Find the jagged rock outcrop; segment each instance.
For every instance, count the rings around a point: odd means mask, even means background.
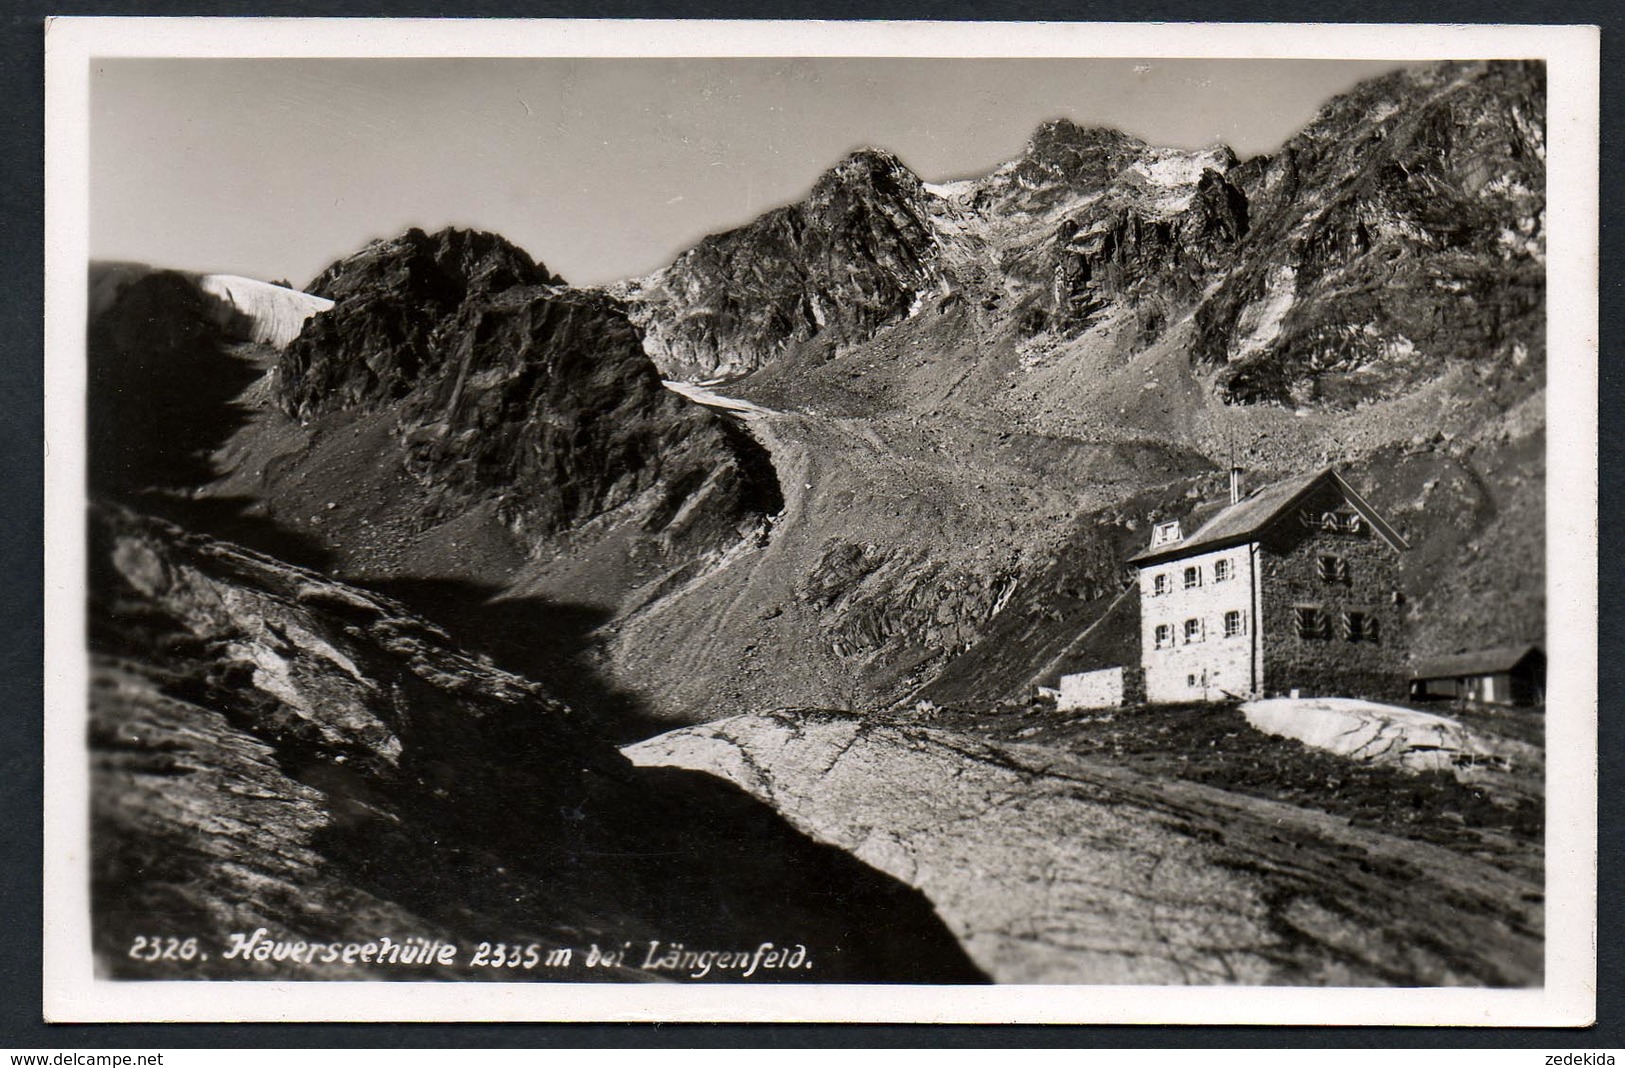
[[[818,616],[820,626],[831,639],[833,654],[848,661],[878,689],[901,665],[903,678],[917,675],[970,645],[980,636],[989,619],[998,613],[1019,579],[1010,569],[957,567],[938,559],[929,547],[902,548],[831,541],[798,584],[798,598]]]
[[[567,836],[567,812],[589,806],[631,776],[625,763],[537,685],[459,653],[442,631],[386,599],[123,510],[97,508],[91,515],[91,642],[96,668],[89,741],[93,769],[94,895],[99,946],[115,960],[159,916],[210,946],[225,948],[229,934],[266,924],[311,942],[373,934],[444,936],[460,924],[453,912],[471,902],[407,900],[387,888],[392,879],[455,879],[481,872],[511,886],[487,850],[502,839],[538,842],[530,863],[542,865]],[[463,871],[419,871],[425,860],[449,861],[440,836],[464,841]],[[309,969],[249,968],[248,972],[321,976],[355,972],[317,964]],[[212,969],[201,959],[175,965],[209,975],[233,972],[217,952]],[[524,919],[537,922],[533,899]]]
[[[278,363],[277,400],[287,411],[305,417],[331,411],[371,407],[401,397],[443,373],[452,348],[447,334],[463,306],[516,286],[551,286],[563,282],[517,247],[495,234],[449,229],[430,235],[415,228],[396,238],[377,241],[326,268],[308,287],[309,292],[336,302],[331,311],[317,318]]]
[[[1368,985],[1539,984],[1542,967],[1540,885],[1460,854],[1351,827],[1346,821],[1299,808],[1089,762],[1032,746],[987,744],[951,732],[879,724],[834,712],[782,711],[734,718],[659,736],[625,750],[637,764],[702,769],[737,783],[808,832],[923,890],[975,960],[997,981],[1062,983]]]
[[[1144,157],[1149,148],[1143,141],[1115,129],[1099,127],[1082,127],[1065,118],[1042,123],[1029,139],[1023,154],[978,183],[973,199],[978,204],[1032,212],[1059,206],[1079,191],[1097,191],[1117,178],[1125,168]]]
[[[414,230],[395,240],[377,243],[329,268],[311,287],[337,301],[333,309],[315,318],[277,365],[277,402],[300,419],[392,412],[402,459],[425,488],[429,521],[492,500],[501,519],[528,545],[626,507],[644,533],[701,550],[729,545],[777,509],[777,485],[766,453],[726,418],[665,391],[620,303],[603,294],[569,289],[528,255],[495,235],[449,230],[430,236]]]
[[[1128,303],[1142,313],[1141,344],[1154,335],[1200,292],[1202,279],[1227,260],[1248,229],[1247,205],[1243,194],[1217,170],[1203,168],[1183,211],[1170,215],[1136,205],[1123,205],[1106,214],[1094,209],[1081,217],[1068,217],[1055,233],[1053,300],[1056,326],[1067,331],[1078,330],[1115,302]]]
[[[791,343],[822,335],[838,340],[863,340],[883,325],[903,317],[937,283],[939,272],[926,194],[919,179],[890,153],[871,149],[854,153],[819,178],[806,200],[771,211],[744,227],[708,237],[657,273],[624,288],[632,318],[644,332],[647,351],[668,378],[703,378],[744,375],[776,357]]]
[[[1544,69],[1535,63],[1474,63],[1419,67],[1365,83],[1326,106],[1316,120],[1271,158],[1250,163],[1250,233],[1219,287],[1197,307],[1193,356],[1222,369],[1218,386],[1233,401],[1345,404],[1404,389],[1453,363],[1509,363],[1517,350],[1543,353],[1544,251]]]

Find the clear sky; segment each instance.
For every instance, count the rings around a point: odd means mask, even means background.
[[[572,282],[591,284],[642,274],[661,265],[706,233],[727,229],[804,194],[818,175],[854,147],[890,148],[927,181],[979,174],[1018,154],[1035,126],[1052,117],[1115,127],[1159,145],[1197,147],[1224,141],[1244,157],[1273,150],[1304,125],[1327,98],[1397,63],[1296,60],[808,59],[261,59],[97,59],[91,76],[91,248],[95,257],[306,283],[330,261],[407,227],[465,226],[500,232]]]

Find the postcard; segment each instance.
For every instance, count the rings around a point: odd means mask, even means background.
[[[872,1021],[1579,1025],[1595,1016],[1598,42],[1589,27],[56,18],[47,25],[47,1014],[51,1020]]]

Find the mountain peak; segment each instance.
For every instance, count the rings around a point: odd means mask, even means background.
[[[394,237],[374,240],[357,252],[330,265],[306,289],[315,295],[337,300],[355,291],[387,284],[395,288],[463,289],[476,282],[493,291],[515,285],[550,285],[564,282],[521,248],[496,233],[448,226],[430,234],[415,226]]]
[[[1099,126],[1081,126],[1069,118],[1062,117],[1042,122],[1028,139],[1026,155],[1042,158],[1081,150],[1100,149],[1124,151],[1146,148],[1143,141],[1115,128]]]
[[[918,195],[921,191],[921,180],[893,153],[881,148],[865,147],[853,151],[819,177],[813,188],[810,199],[815,202],[825,199],[838,189],[866,188],[880,191]]]

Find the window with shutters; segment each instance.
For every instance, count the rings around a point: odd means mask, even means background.
[[[1215,562],[1214,569],[1214,576],[1215,582],[1223,582],[1232,578],[1234,569],[1232,563],[1229,559],[1220,559]]]
[[[1344,639],[1350,642],[1365,642],[1376,643],[1379,639],[1378,620],[1367,612],[1349,611],[1341,615],[1341,631]]]
[[[1348,563],[1344,558],[1328,555],[1321,555],[1317,561],[1317,572],[1322,583],[1341,585],[1349,585],[1349,570]]]
[[[1192,566],[1184,568],[1183,579],[1183,584],[1185,589],[1191,589],[1201,586],[1201,571],[1199,567]]]
[[[1155,627],[1154,634],[1154,642],[1155,648],[1160,649],[1173,645],[1173,629],[1171,624],[1160,624]]]
[[[1347,506],[1321,512],[1311,508],[1300,508],[1299,517],[1302,527],[1333,533],[1359,535],[1365,533],[1366,525],[1360,514]]]
[[[1244,630],[1243,617],[1239,609],[1225,612],[1223,619],[1223,629],[1226,638],[1240,636]]]
[[[1306,640],[1320,640],[1329,637],[1328,620],[1319,606],[1300,605],[1293,608],[1294,623],[1298,638]]]
[[[1189,619],[1184,622],[1183,629],[1185,643],[1190,644],[1202,641],[1202,622],[1198,619]]]
[[[1165,573],[1159,573],[1154,576],[1153,581],[1153,596],[1161,596],[1167,594],[1170,590],[1170,585],[1169,576]]]

